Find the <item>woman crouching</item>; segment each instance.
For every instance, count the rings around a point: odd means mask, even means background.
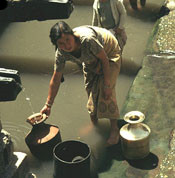
[[[113,36],[111,32],[103,28],[91,26],[82,26],[71,29],[64,21],[60,21],[51,28],[50,33],[50,37],[52,44],[56,47],[54,70],[53,75],[50,82],[48,95],[47,100],[44,106],[41,110],[41,113],[45,113],[49,116],[51,111],[51,107],[58,92],[62,77],[66,61],[70,61],[74,62],[78,64],[82,64],[84,74],[85,88],[87,92],[88,98],[87,106],[90,116],[91,120],[95,125],[99,118],[106,118],[110,120],[111,128],[109,137],[107,141],[109,145],[117,144],[119,140],[119,130],[117,124],[117,120],[119,117],[119,112],[117,104],[115,87],[118,75],[119,75],[121,63],[121,50],[118,44],[117,39]]]

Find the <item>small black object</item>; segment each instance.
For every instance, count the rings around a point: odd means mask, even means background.
[[[0,68],[0,76],[5,77],[13,78],[17,83],[21,84],[21,81],[19,72],[17,70],[2,68]]]
[[[170,10],[169,8],[163,5],[160,9],[158,14],[157,17],[158,18],[160,18],[164,16],[169,14]]]
[[[61,82],[64,82],[65,80],[63,75],[62,74]]]
[[[86,144],[77,140],[69,140],[60,143],[55,146],[53,151],[54,161],[54,178],[90,178],[90,158],[91,152],[90,147]]]
[[[15,100],[17,96],[22,89],[21,81],[20,79],[19,72],[16,70],[7,69],[3,68],[0,68],[0,101],[11,101]]]
[[[7,0],[1,0],[0,3],[0,10],[5,10],[3,9],[7,8],[8,3]]]
[[[36,20],[40,21],[52,19],[65,19],[69,18],[69,17],[72,12],[74,8],[72,0],[18,0],[20,1],[12,0],[8,0],[8,4],[7,8],[2,11],[0,11],[0,21],[11,22],[23,22],[32,20]]]
[[[15,100],[18,94],[22,89],[21,85],[14,80],[13,78],[1,77],[0,78],[0,101],[11,101]]]
[[[137,0],[129,0],[130,2],[131,7],[135,10],[138,10],[137,4]]]
[[[142,7],[144,7],[146,3],[146,0],[140,0],[140,3]]]

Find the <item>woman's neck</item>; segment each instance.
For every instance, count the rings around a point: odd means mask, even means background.
[[[109,0],[98,0],[101,2],[107,2]]]
[[[74,34],[76,44],[75,51],[78,51],[80,48],[81,47],[80,38],[79,33],[78,35],[75,31]]]
[[[72,55],[77,58],[79,58],[81,55],[81,45],[80,38],[79,34],[78,34],[75,32],[74,32],[75,46],[74,50],[71,52],[71,56]]]

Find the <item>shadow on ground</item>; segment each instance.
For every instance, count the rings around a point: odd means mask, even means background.
[[[151,3],[147,3],[145,7],[141,7],[139,6],[137,10],[133,10],[127,2],[124,3],[126,8],[127,12],[128,15],[137,19],[139,19],[145,22],[154,22],[156,21],[158,17],[160,12],[161,6],[160,6],[156,4]]]
[[[3,34],[3,33],[5,30],[9,25],[9,23],[4,21],[5,22],[0,22],[0,38]]]

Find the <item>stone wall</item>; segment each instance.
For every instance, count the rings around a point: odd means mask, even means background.
[[[2,128],[1,119],[0,121],[0,178],[32,178],[32,173],[30,176],[29,171],[30,170],[29,168],[27,160],[27,155],[26,153],[18,152],[14,152],[14,148],[13,143],[11,139],[10,133],[9,133]],[[34,174],[33,178],[35,176]]]
[[[95,0],[73,0],[74,4],[77,5],[92,5],[94,1]]]

